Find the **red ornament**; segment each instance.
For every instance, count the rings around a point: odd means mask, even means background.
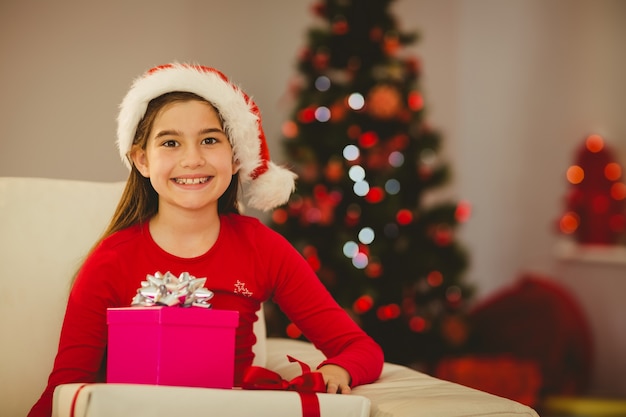
[[[409,108],[414,111],[416,112],[422,110],[424,106],[424,101],[423,97],[420,93],[416,91],[413,91],[408,94],[408,100],[407,98]]]
[[[407,225],[412,222],[413,218],[413,215],[411,211],[407,209],[401,209],[396,215],[396,221],[401,225]]]
[[[370,278],[378,278],[382,275],[383,269],[382,265],[378,262],[370,262],[365,269],[365,271],[366,275]]]
[[[301,123],[305,123],[307,124],[313,122],[315,119],[315,108],[313,107],[306,107],[298,112],[298,119]]]
[[[400,113],[403,108],[403,105],[400,93],[397,88],[385,84],[375,86],[369,91],[367,98],[366,107],[369,114],[376,119],[385,120],[389,120],[395,118]]]
[[[369,148],[375,145],[379,140],[378,136],[375,132],[369,131],[362,133],[359,137],[359,145],[364,148]]]
[[[398,318],[401,313],[400,307],[396,304],[390,304],[382,306],[377,309],[377,317],[382,321],[386,321]]]
[[[412,331],[417,333],[421,333],[427,330],[428,324],[428,323],[423,317],[417,316],[413,316],[409,321],[409,327]]]
[[[347,22],[344,18],[338,18],[337,20],[333,22],[331,31],[336,35],[345,35],[349,30],[349,26]]]
[[[312,5],[311,9],[312,9],[313,14],[319,17],[323,18],[327,16],[327,8],[324,2],[320,1]]]
[[[380,187],[371,187],[367,194],[366,193],[365,200],[368,202],[373,204],[378,203],[382,201],[384,197],[384,192],[382,188]]]
[[[287,221],[288,217],[288,215],[287,210],[280,208],[275,210],[274,210],[272,214],[272,221],[277,224],[283,224]]]
[[[455,218],[457,222],[462,223],[468,221],[471,215],[471,204],[467,201],[459,201],[456,208],[455,213]]]
[[[288,337],[295,339],[299,338],[302,334],[301,330],[293,323],[290,323],[286,328],[286,333]]]
[[[371,296],[368,295],[364,295],[360,297],[353,303],[353,311],[358,314],[362,314],[368,311],[373,307],[374,303],[374,302]]]
[[[325,51],[319,51],[314,54],[312,61],[314,68],[318,70],[319,71],[325,70],[327,68],[330,61],[330,55]]]

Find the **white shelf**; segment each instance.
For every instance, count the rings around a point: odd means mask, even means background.
[[[557,257],[562,260],[582,262],[622,265],[626,265],[626,246],[621,246],[617,245],[613,246],[595,245],[581,245],[571,240],[562,239],[557,244],[555,252]]]

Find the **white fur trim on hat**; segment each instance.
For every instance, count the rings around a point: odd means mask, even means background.
[[[271,162],[258,107],[239,87],[231,83],[225,75],[212,68],[196,65],[173,63],[153,68],[135,80],[121,104],[117,122],[117,146],[123,162],[130,168],[130,163],[128,158],[138,125],[144,115],[150,100],[169,92],[180,91],[195,93],[215,106],[224,122],[224,128],[233,148],[234,159],[239,163],[239,175],[248,197],[248,205],[259,210],[269,210],[287,202],[295,187],[296,174]]]

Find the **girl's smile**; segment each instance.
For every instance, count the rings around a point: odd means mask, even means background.
[[[203,184],[210,180],[210,177],[204,177],[200,178],[174,178],[173,181],[174,181],[178,184],[185,185],[192,185]]]

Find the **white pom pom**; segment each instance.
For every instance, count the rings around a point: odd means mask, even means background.
[[[295,180],[298,176],[291,171],[283,167],[278,166],[272,162],[268,162],[268,170],[255,179],[248,182],[247,186],[248,188],[246,194],[248,202],[248,206],[264,211],[268,211],[286,203],[295,188]]]

